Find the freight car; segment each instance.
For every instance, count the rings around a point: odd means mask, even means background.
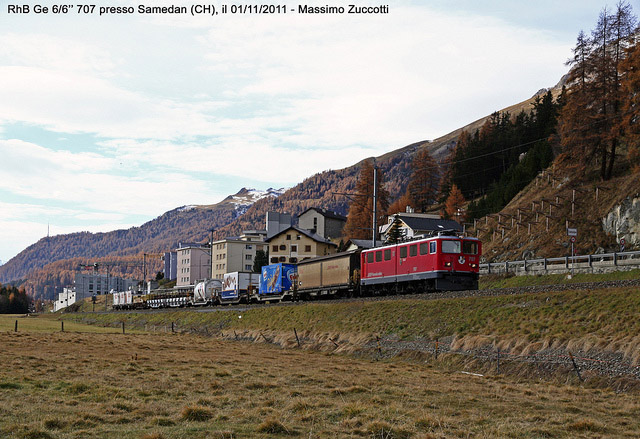
[[[294,299],[296,286],[297,274],[297,266],[292,264],[278,263],[264,266],[261,270],[258,294],[251,298],[256,301],[272,301]]]
[[[222,287],[219,295],[214,303],[219,304],[225,304],[248,303],[251,297],[258,288],[259,284],[259,274],[247,272],[234,272],[230,273],[225,273],[223,277]]]
[[[207,280],[193,288],[152,291],[145,295],[133,295],[129,292],[114,293],[114,309],[177,307],[199,305],[240,303],[339,297],[364,296],[405,293],[418,293],[441,290],[465,290],[478,288],[479,264],[482,248],[481,242],[475,238],[458,236],[450,231],[417,240],[363,250],[356,250],[304,260],[295,265],[278,263],[262,267],[261,274],[236,272],[225,274],[223,282]]]
[[[360,288],[360,250],[354,250],[305,260],[298,263],[298,285],[297,296],[304,300],[313,298],[337,296],[337,297],[358,295]]]

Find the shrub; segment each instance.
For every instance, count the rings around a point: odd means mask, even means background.
[[[183,420],[194,421],[200,422],[209,420],[213,417],[213,413],[209,409],[199,406],[188,406],[182,409],[181,416]]]

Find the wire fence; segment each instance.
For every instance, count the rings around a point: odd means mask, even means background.
[[[529,259],[479,264],[480,274],[496,274],[513,273],[519,275],[529,275],[576,272],[584,273],[631,270],[631,269],[640,268],[640,251],[633,251],[629,252],[620,252],[586,255],[580,255],[551,258]]]

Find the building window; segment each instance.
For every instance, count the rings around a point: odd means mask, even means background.
[[[278,245],[273,245],[272,247],[272,251],[277,252],[278,250]]]
[[[297,258],[295,257],[291,257],[290,259],[289,257],[289,262],[291,263],[295,263],[297,262]]]
[[[310,251],[311,253],[311,245],[305,245],[305,252],[309,253]]]
[[[282,256],[280,257],[279,258],[279,262],[284,262],[286,261],[286,257]]]
[[[252,245],[247,245],[246,244],[245,249],[250,250],[252,249]]]
[[[286,240],[291,240],[291,235],[289,234],[286,235]]]
[[[301,235],[297,235],[296,238],[296,240],[300,240],[301,239]]]
[[[271,263],[277,263],[278,261],[278,257],[271,257],[270,260]]]
[[[246,255],[245,256],[245,260],[247,260],[251,261],[252,259],[252,255],[248,254]]]
[[[245,270],[247,271],[251,271],[252,269],[252,265],[245,265]]]
[[[284,251],[286,250],[286,245],[280,245],[279,248],[279,250]]]
[[[291,245],[291,252],[297,252],[297,245]]]

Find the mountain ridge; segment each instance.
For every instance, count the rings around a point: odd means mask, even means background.
[[[210,205],[185,205],[171,210],[140,226],[109,232],[93,234],[82,232],[42,239],[28,247],[0,268],[0,283],[26,278],[31,271],[44,269],[48,264],[70,258],[81,258],[94,259],[108,256],[121,257],[145,253],[163,252],[177,247],[179,242],[202,242],[208,240],[212,228],[216,239],[237,235],[244,230],[264,228],[264,214],[270,210],[286,212],[295,216],[310,207],[323,207],[344,215],[348,213],[349,198],[345,194],[354,192],[361,163],[374,157],[367,157],[348,167],[316,173],[288,190],[270,188],[265,191],[245,188],[217,203]],[[375,158],[385,177],[386,187],[394,200],[405,192],[411,170],[410,166],[413,155],[422,148],[427,147],[437,162],[442,162],[455,146],[457,138],[462,131],[476,131],[492,115],[488,115],[433,140],[423,140],[395,149]],[[527,100],[497,111],[515,113],[530,110],[540,91]],[[552,87],[555,93],[559,92],[558,86]]]

